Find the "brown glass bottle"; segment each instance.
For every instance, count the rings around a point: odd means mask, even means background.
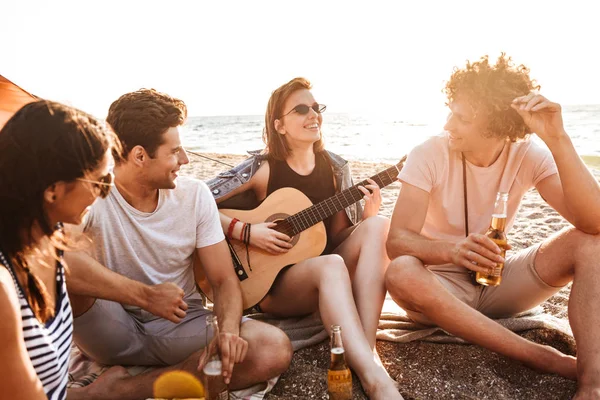
[[[502,192],[498,192],[490,226],[486,234],[486,236],[496,243],[501,248],[501,256],[505,258],[507,243],[507,237],[505,231],[507,216],[507,207],[508,193]],[[502,274],[504,267],[504,263],[497,263],[492,272],[489,274],[478,272],[476,274],[476,280],[479,284],[487,286],[496,286],[500,284],[502,279]]]
[[[206,316],[206,346],[209,359],[203,368],[205,392],[206,400],[221,400],[229,398],[228,390],[223,378],[222,371],[222,364],[220,356],[220,351],[218,346],[219,332],[217,317],[213,315]],[[216,341],[216,343],[211,342]]]
[[[328,373],[328,389],[329,399],[334,400],[352,400],[352,374],[345,361],[345,353],[342,341],[341,332],[341,327],[337,325],[332,325],[331,332],[331,351],[330,349],[331,361]]]

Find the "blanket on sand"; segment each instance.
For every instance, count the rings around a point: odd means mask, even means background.
[[[421,325],[410,320],[404,311],[388,298],[385,305],[380,320],[377,335],[378,340],[406,343],[417,340],[439,343],[467,343],[462,339],[450,335],[440,328]],[[277,319],[265,314],[252,314],[248,317],[271,324],[280,328],[290,337],[294,351],[320,343],[328,337],[318,314],[311,315],[299,318]],[[574,341],[571,330],[567,322],[548,314],[544,313],[542,307],[537,307],[525,313],[511,318],[495,320],[501,325],[514,332],[521,332],[533,329],[549,329],[555,331],[574,347]],[[90,384],[100,376],[109,367],[101,365],[89,359],[79,351],[77,347],[73,346],[70,363],[69,387],[80,387]],[[232,392],[229,398],[255,400],[262,399],[277,384],[278,376],[268,381],[243,390]],[[130,374],[135,375],[148,371],[148,367],[133,366],[127,369]]]

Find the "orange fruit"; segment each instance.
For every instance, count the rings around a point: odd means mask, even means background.
[[[163,373],[154,381],[153,388],[153,394],[155,398],[171,399],[178,398],[202,398],[205,396],[204,392],[204,388],[201,382],[192,374],[188,372],[180,370],[175,370]]]

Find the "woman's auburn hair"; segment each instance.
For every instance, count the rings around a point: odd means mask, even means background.
[[[495,64],[490,64],[488,55],[473,63],[468,61],[464,68],[455,68],[443,91],[447,97],[448,103],[461,99],[468,102],[475,115],[484,115],[488,121],[484,136],[489,137],[507,138],[514,142],[527,136],[531,131],[522,118],[511,106],[513,100],[518,97],[526,95],[535,90],[539,90],[540,86],[529,76],[530,70],[524,65],[515,65],[505,53],[501,53]]]
[[[312,86],[308,80],[302,77],[298,77],[291,80],[273,91],[269,99],[265,115],[265,125],[262,137],[266,147],[264,151],[270,158],[284,161],[290,154],[291,150],[284,135],[279,134],[275,128],[275,121],[281,118],[284,112],[283,108],[285,103],[292,93],[302,89],[311,90]],[[314,143],[314,152],[317,153],[324,150],[324,141],[323,143],[322,133],[320,139]]]

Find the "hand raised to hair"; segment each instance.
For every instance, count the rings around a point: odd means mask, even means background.
[[[516,110],[530,129],[540,137],[544,142],[553,139],[557,139],[567,135],[565,131],[562,117],[561,106],[557,103],[551,102],[542,95],[532,92],[525,96],[518,97],[513,100],[511,107]]]

